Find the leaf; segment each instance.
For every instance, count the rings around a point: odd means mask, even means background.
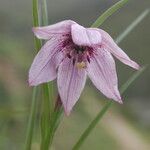
[[[36,113],[37,103],[37,98],[36,100],[37,96],[37,87],[33,88],[32,102],[31,106],[31,110],[28,123],[27,131],[25,145],[25,150],[31,150],[31,146],[32,142],[33,132],[35,120]]]
[[[143,19],[149,14],[150,10],[148,9],[147,9],[139,15],[128,27],[123,31],[125,32],[123,32],[117,37],[115,41],[117,42],[115,43],[120,43],[134,28],[141,22],[142,22]]]
[[[98,19],[93,23],[91,27],[98,27],[107,19],[118,10],[124,6],[128,1],[129,0],[122,0],[118,2],[111,7],[107,10],[101,15],[100,14],[100,18],[99,16]]]
[[[147,65],[143,67],[132,75],[122,86],[120,89],[121,94],[123,94],[134,81],[146,70],[147,66]]]
[[[38,0],[32,0],[32,10],[33,22],[33,26],[39,26],[39,22],[38,9]],[[42,45],[41,40],[40,40],[35,37],[34,36],[35,41],[35,45],[37,52],[41,47]]]
[[[37,91],[37,87],[34,87],[33,89],[32,102],[31,106],[31,110],[30,114],[29,119],[26,136],[25,146],[25,150],[31,150],[32,139],[33,135],[34,124],[36,116],[37,101],[36,96],[38,92]],[[38,10],[38,0],[32,0],[32,8],[33,22],[33,26],[39,26]],[[35,39],[35,46],[37,51],[41,48],[42,44],[41,45],[41,40],[38,39],[34,37]]]

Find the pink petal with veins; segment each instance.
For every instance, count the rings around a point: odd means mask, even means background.
[[[88,28],[84,28],[84,27],[77,24],[73,24],[71,27],[71,29],[72,39],[74,43],[80,46],[91,46],[99,44],[101,44],[101,35],[98,31]]]
[[[56,69],[61,61],[63,57],[62,52],[59,52],[60,47],[57,39],[52,39],[46,43],[41,49],[36,56],[33,62],[29,71],[29,85],[31,86],[35,86],[42,83],[47,82],[48,82],[55,79],[56,77]]]
[[[85,85],[86,79],[86,70],[84,69],[79,69],[74,65],[73,64],[71,59],[66,58],[61,64],[58,69],[58,75],[57,79],[58,89],[63,105],[65,110],[65,112],[68,116],[70,113],[70,112],[77,101],[78,100]]]
[[[58,36],[64,34],[69,34],[67,33],[71,32],[71,25],[74,24],[75,24],[75,22],[71,20],[64,20],[66,21],[62,21],[58,23],[52,25],[41,27],[33,27],[33,29],[32,29],[36,37],[40,39],[44,39],[47,40],[55,36]]]
[[[118,81],[116,71],[115,61],[114,60],[110,53],[102,49],[100,49],[96,52],[98,53],[92,58],[91,57],[91,61],[88,67],[88,75],[91,80],[96,87],[107,97],[116,101],[120,103],[122,103],[121,97],[119,92],[118,89]]]
[[[104,45],[105,49],[106,49],[111,53],[118,59],[125,64],[137,70],[141,68],[140,67],[135,61],[131,60],[125,52],[119,47],[118,46],[111,37],[108,33],[101,29],[98,29],[102,35],[102,42]]]

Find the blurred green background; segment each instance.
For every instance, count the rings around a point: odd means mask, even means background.
[[[31,105],[31,97],[32,89],[27,85],[28,70],[35,55],[35,51],[33,41],[33,35],[31,31],[32,25],[32,11],[31,0],[1,0],[0,3],[0,150],[19,150],[23,149],[30,107]],[[124,102],[123,106],[116,103],[107,113],[88,138],[81,149],[84,150],[135,150],[150,150],[150,70],[148,66],[146,70],[123,95]],[[75,106],[73,111],[69,117],[64,117],[56,134],[53,145],[53,150],[71,150],[71,148],[83,131],[101,108],[108,100],[99,93],[95,88],[90,81],[88,81],[79,102]],[[100,14],[116,2],[117,0],[52,0],[48,0],[49,23],[53,23],[67,19],[72,19],[85,26],[90,26]],[[120,43],[121,48],[132,58],[142,65],[150,64],[150,14]],[[141,12],[150,7],[150,0],[130,0],[128,4],[106,21],[101,27],[112,35],[115,39]],[[120,87],[134,72],[132,69],[116,61]],[[40,136],[38,116],[34,133],[33,150],[39,150]]]

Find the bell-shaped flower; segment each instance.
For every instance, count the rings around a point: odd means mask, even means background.
[[[34,27],[33,30],[34,33],[37,38],[47,40],[47,41],[43,46],[36,56],[31,66],[29,73],[29,82],[30,86],[35,86],[39,84],[51,81],[57,78],[58,91],[65,111],[67,115],[68,115],[79,98],[82,91],[85,85],[87,77],[88,76],[96,87],[99,90],[107,97],[116,101],[122,104],[122,100],[118,88],[118,80],[117,78],[115,62],[112,55],[118,59],[125,64],[135,69],[139,70],[139,65],[128,57],[126,53],[121,49],[120,49],[108,33],[101,29],[95,28],[85,28],[75,22],[70,20],[66,20],[49,26],[41,27]]]

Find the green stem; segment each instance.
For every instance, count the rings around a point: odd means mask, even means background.
[[[32,102],[31,107],[31,111],[30,113],[28,125],[26,139],[25,146],[25,150],[31,150],[32,139],[33,135],[34,124],[36,116],[37,101],[36,99],[37,91],[37,87],[34,87],[33,90]],[[37,0],[32,0],[32,10],[33,22],[33,26],[39,26],[38,11],[38,4]],[[39,39],[35,38],[35,45],[37,52],[40,49],[41,45],[41,41]]]
[[[50,146],[52,143],[55,132],[57,129],[60,123],[61,118],[63,110],[61,100],[59,95],[58,95],[55,106],[53,114],[51,121],[51,127],[49,129],[51,133],[49,136],[50,140]]]
[[[47,4],[47,0],[42,0],[41,3],[41,9],[42,15],[41,13],[42,25],[46,26],[44,25],[48,25],[48,17]]]
[[[52,83],[48,84],[49,83],[45,83],[42,87],[42,94],[43,96],[42,101],[42,105],[41,122],[41,144],[40,149],[43,150],[48,150],[49,148],[49,138],[47,138],[47,135],[49,135],[50,121],[52,114],[53,110],[52,101],[53,100],[52,93],[54,91],[51,91],[52,87]],[[40,17],[41,21],[41,25],[43,26],[48,25],[48,21],[47,6],[47,2],[46,0],[42,0],[40,4],[41,4],[41,15]]]
[[[42,92],[43,96],[42,103],[42,107],[43,111],[42,109],[41,120],[41,137],[42,135],[41,144],[41,150],[48,150],[49,146],[49,138],[47,138],[47,134],[48,135],[50,134],[49,130],[50,126],[50,120],[52,115],[51,112],[52,108],[50,108],[51,106],[50,101],[51,103],[50,97],[50,93],[49,86],[48,84],[44,84],[42,88],[43,90]]]
[[[62,105],[57,105],[57,107],[55,107],[55,109],[51,115],[51,118],[48,118],[48,114],[47,116],[49,109],[48,111],[48,106],[47,109],[47,113],[44,109],[44,111],[42,115],[42,119],[43,117],[41,124],[41,126],[42,124],[41,129],[43,129],[42,134],[43,135],[42,138],[41,146],[41,150],[48,150],[49,148],[52,144],[53,138],[56,130],[60,122],[60,118],[62,113]],[[46,110],[45,106],[44,107]],[[49,119],[51,120],[46,120]],[[45,117],[44,115],[45,113]]]
[[[34,27],[39,26],[39,21],[38,8],[38,0],[32,0],[32,11],[33,21],[33,25]],[[41,47],[42,45],[41,40],[40,40],[36,38],[35,39],[35,45],[37,52]]]
[[[31,106],[31,110],[28,123],[27,132],[25,146],[25,150],[31,150],[32,139],[33,135],[34,124],[36,115],[37,101],[36,102],[37,87],[36,87],[34,88],[33,89],[32,102]]]
[[[54,110],[53,99],[53,84],[52,82],[50,83],[48,85],[48,83],[43,86],[43,106],[42,104],[43,109],[41,117],[41,133],[42,137],[41,142],[41,150],[48,150],[52,143],[55,131],[55,127],[58,119],[59,117],[59,111]],[[47,5],[46,0],[42,0],[41,3],[41,15],[42,25],[47,25],[48,23]]]

